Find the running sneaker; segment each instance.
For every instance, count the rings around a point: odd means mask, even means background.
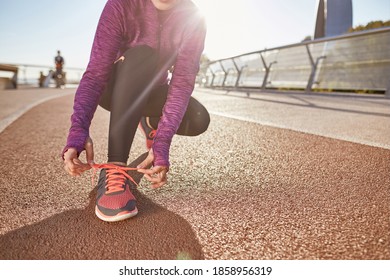
[[[110,164],[97,164],[93,166],[95,170],[97,169],[101,169],[97,189],[97,194],[95,212],[98,218],[104,221],[111,222],[119,221],[130,218],[136,215],[138,212],[136,205],[136,200],[130,189],[130,181],[136,185],[138,185],[131,176],[126,172],[130,170],[136,170],[136,168],[131,168]]]
[[[139,124],[139,127],[145,136],[146,138],[146,146],[149,151],[152,147],[155,135],[156,135],[156,129],[154,129],[151,125],[149,121],[149,117],[142,117]]]

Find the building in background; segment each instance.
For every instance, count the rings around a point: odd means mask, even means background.
[[[314,35],[314,39],[335,36],[343,34],[347,32],[352,27],[353,19],[352,0],[318,0],[318,6],[316,23]]]

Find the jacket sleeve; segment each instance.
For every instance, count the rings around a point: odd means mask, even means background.
[[[196,76],[199,70],[200,57],[203,51],[206,32],[206,25],[203,17],[197,14],[188,22],[184,35],[176,60],[172,77],[169,88],[166,102],[164,106],[162,116],[159,123],[153,146],[153,149],[155,158],[154,165],[170,166],[169,157],[169,151],[172,139],[180,125],[188,105],[195,83]]]
[[[89,135],[89,129],[92,119],[97,107],[101,93],[102,93],[107,82],[115,59],[121,44],[123,31],[123,7],[120,0],[109,0],[105,6],[100,17],[95,35],[88,66],[81,80],[75,95],[73,111],[71,118],[71,125],[68,136],[66,146],[63,151],[63,154],[70,147],[76,148],[79,154],[83,151],[86,139]]]

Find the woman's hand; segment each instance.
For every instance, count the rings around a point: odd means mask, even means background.
[[[83,163],[78,157],[77,154],[77,150],[74,148],[69,148],[64,154],[64,169],[72,176],[79,176],[84,172],[92,168],[92,166],[94,163],[94,155],[92,138],[88,137],[85,144],[86,157],[87,163]]]
[[[146,179],[151,182],[150,188],[154,189],[159,188],[166,184],[167,182],[167,173],[169,169],[167,166],[154,166],[150,169],[152,165],[154,160],[154,156],[153,151],[151,148],[147,157],[142,163],[137,166],[138,170],[138,172],[143,173]]]

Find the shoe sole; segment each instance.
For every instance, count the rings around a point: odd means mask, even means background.
[[[125,211],[121,212],[114,216],[107,216],[100,212],[97,206],[95,208],[95,213],[98,218],[104,221],[109,222],[115,222],[120,221],[131,218],[138,214],[138,210],[135,206],[135,209],[131,211]]]

